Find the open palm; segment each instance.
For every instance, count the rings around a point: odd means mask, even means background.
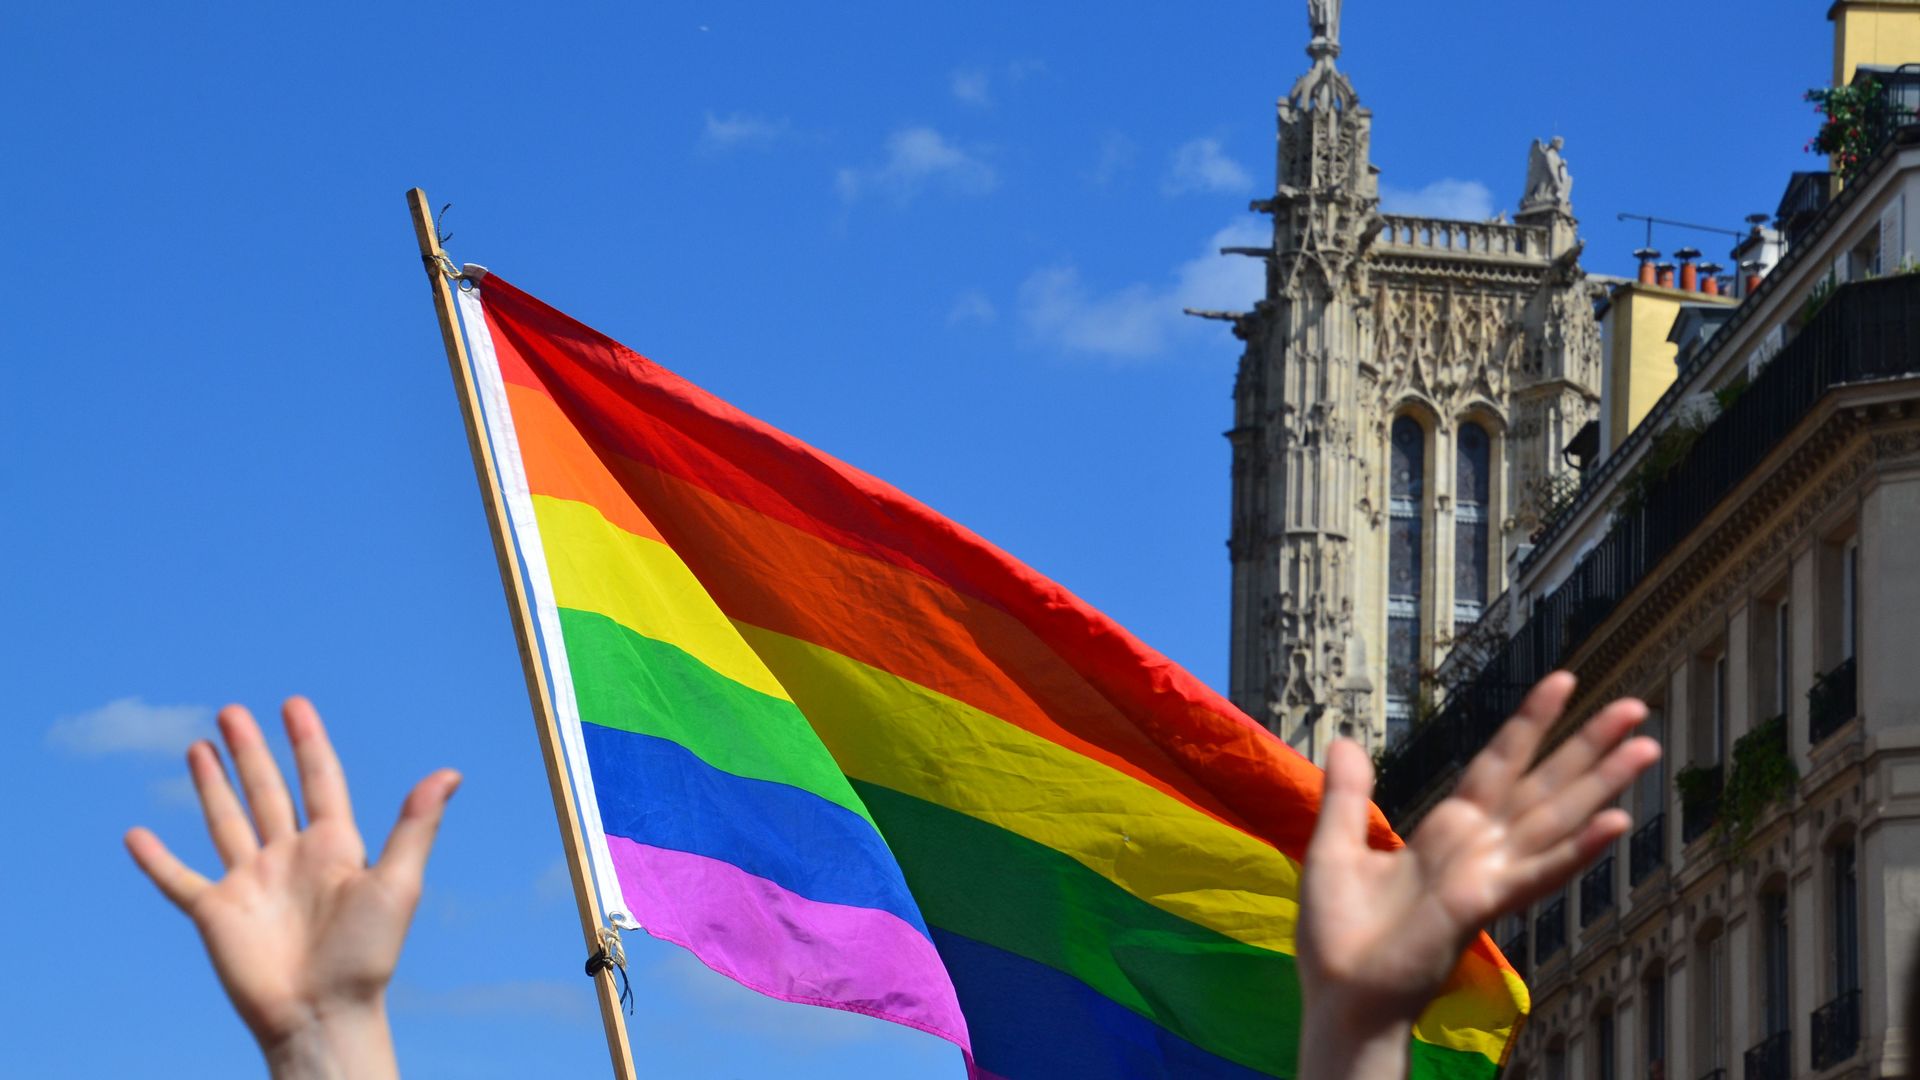
[[[300,828],[290,792],[251,714],[231,705],[218,718],[252,815],[243,809],[211,742],[191,746],[187,759],[214,846],[228,872],[217,884],[184,865],[148,829],[136,828],[125,837],[130,853],[159,889],[192,919],[234,1006],[277,1068],[281,1058],[344,1048],[306,1045],[313,1040],[354,1041],[350,1028],[385,1030],[383,998],[420,893],[425,863],[447,800],[459,782],[458,774],[444,769],[425,778],[409,796],[379,862],[370,866],[353,817],[342,769],[311,704],[295,697],[282,710],[300,777],[309,824]],[[358,1061],[352,1073],[391,1072],[390,1049],[385,1061]]]
[[[1645,706],[1628,698],[1606,706],[1541,764],[1528,771],[1543,737],[1559,718],[1575,684],[1565,672],[1551,675],[1532,690],[1517,713],[1469,765],[1456,791],[1428,813],[1403,849],[1379,850],[1367,844],[1372,767],[1358,745],[1342,740],[1330,747],[1320,817],[1307,854],[1298,940],[1301,980],[1311,1008],[1321,997],[1342,1013],[1409,1024],[1440,989],[1474,936],[1495,918],[1556,890],[1631,826],[1626,811],[1606,808],[1661,752],[1653,739],[1627,736],[1646,716]]]

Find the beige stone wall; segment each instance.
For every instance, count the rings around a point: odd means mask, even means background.
[[[1796,478],[1773,512],[1737,537],[1722,537],[1721,556],[1642,644],[1608,666],[1632,681],[1603,680],[1607,696],[1626,691],[1646,698],[1661,714],[1673,766],[1711,760],[1711,694],[1702,692],[1715,655],[1726,656],[1728,744],[1776,709],[1772,627],[1780,601],[1788,603],[1788,733],[1800,778],[1792,797],[1764,812],[1745,847],[1729,853],[1710,834],[1683,845],[1679,795],[1665,785],[1663,865],[1635,887],[1627,882],[1628,842],[1619,844],[1611,908],[1582,928],[1577,883],[1569,892],[1569,946],[1549,957],[1532,957],[1533,1018],[1517,1049],[1509,1075],[1542,1078],[1549,1047],[1568,1047],[1569,1076],[1591,1076],[1596,1014],[1613,1010],[1619,1077],[1647,1076],[1646,981],[1656,973],[1666,980],[1667,1079],[1695,1080],[1718,1068],[1739,1077],[1744,1053],[1763,1039],[1761,897],[1775,889],[1788,897],[1791,1076],[1868,1077],[1904,1075],[1916,1064],[1903,1018],[1920,934],[1920,667],[1911,657],[1920,629],[1920,430],[1910,418],[1920,402],[1920,384],[1879,388],[1877,406],[1836,411],[1774,478]],[[1812,1012],[1834,999],[1831,856],[1839,842],[1852,842],[1857,856],[1862,1025],[1859,1053],[1820,1074],[1811,1069]],[[1860,562],[1857,646],[1859,714],[1817,743],[1810,742],[1807,693],[1818,674],[1842,661],[1840,559],[1857,542]]]

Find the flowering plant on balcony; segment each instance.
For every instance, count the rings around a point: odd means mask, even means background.
[[[1829,155],[1833,170],[1843,180],[1851,177],[1878,148],[1886,136],[1891,123],[1915,118],[1889,102],[1879,81],[1869,78],[1851,85],[1809,89],[1804,96],[1824,118],[1817,133],[1806,145],[1807,151]]]

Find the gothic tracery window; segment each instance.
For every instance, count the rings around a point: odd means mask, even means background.
[[[1421,601],[1424,510],[1425,433],[1418,421],[1403,415],[1393,422],[1391,433],[1387,610],[1388,617],[1386,710],[1388,744],[1394,743],[1410,729],[1419,690]]]
[[[1455,507],[1455,547],[1454,632],[1458,635],[1470,630],[1484,611],[1490,592],[1489,516],[1491,481],[1491,439],[1486,429],[1477,422],[1465,421],[1457,429],[1457,451]]]

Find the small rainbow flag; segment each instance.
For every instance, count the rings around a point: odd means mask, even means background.
[[[1212,690],[1055,583],[890,486],[746,415],[490,274],[459,296],[476,381],[590,845],[595,887],[608,920],[685,946],[712,968],[769,996],[880,1016],[952,1040],[976,1077],[1283,1077],[1295,1072],[1301,1012],[1293,955],[1298,875],[1322,787],[1318,770]],[[1491,1077],[1526,1011],[1525,986],[1483,934],[1413,1033],[1414,1077]],[[1399,844],[1376,811],[1373,842]]]

